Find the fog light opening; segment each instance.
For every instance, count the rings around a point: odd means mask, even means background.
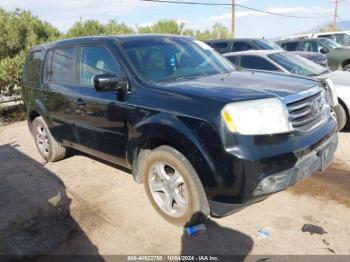
[[[264,179],[261,184],[261,189],[264,193],[273,192],[276,185],[276,179],[273,177],[269,177],[265,179]]]

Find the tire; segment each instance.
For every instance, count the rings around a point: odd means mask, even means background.
[[[155,210],[166,220],[171,223],[178,226],[184,226],[195,225],[203,222],[210,213],[210,210],[207,198],[200,180],[196,172],[189,161],[180,152],[173,148],[168,146],[160,146],[152,151],[145,160],[142,168],[143,182],[147,196]],[[177,186],[168,186],[162,187],[168,189],[155,190],[153,185],[164,185],[165,183],[176,184],[180,184]],[[166,191],[173,192],[174,198],[170,201],[161,201],[166,198]],[[159,170],[164,170],[166,179],[159,179],[162,177]],[[170,207],[171,212],[167,209],[164,206]],[[171,183],[172,180],[177,181],[176,183]],[[160,203],[172,203],[169,205]],[[182,177],[182,180],[178,177]]]
[[[44,158],[46,162],[52,162],[60,160],[64,158],[66,154],[66,148],[56,141],[51,134],[43,118],[41,117],[36,117],[32,123],[32,130],[35,142],[37,149],[42,157]]]
[[[349,73],[350,69],[350,64],[347,65],[343,67],[343,71],[348,71]]]
[[[346,112],[344,108],[340,103],[334,110],[335,110],[335,112],[338,124],[338,129],[336,130],[340,131],[343,130],[347,123],[347,121],[348,121]]]

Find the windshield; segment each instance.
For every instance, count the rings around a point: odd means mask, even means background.
[[[145,81],[160,82],[176,81],[205,76],[230,72],[234,70],[233,65],[206,44],[202,42],[186,38],[181,38],[157,37],[137,40],[133,39],[121,44],[136,71]]]
[[[274,43],[264,39],[260,39],[262,40],[253,40],[253,41],[260,49],[265,50],[282,50],[281,47]]]
[[[342,47],[341,45],[330,39],[326,38],[321,38],[320,41],[326,46],[331,49],[333,49],[337,48]]]
[[[280,53],[276,53],[268,55],[269,58],[280,65],[281,66],[288,71],[294,74],[305,76],[317,76],[327,72],[329,70],[300,56],[292,53],[282,52]]]
[[[350,44],[350,36],[347,34],[337,34],[335,35],[336,37],[337,42],[343,45],[349,46]]]

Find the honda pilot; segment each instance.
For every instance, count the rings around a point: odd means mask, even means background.
[[[325,170],[332,161],[337,145],[336,121],[331,114],[326,92],[317,81],[301,77],[273,73],[253,71],[239,72],[224,58],[207,45],[190,37],[163,35],[131,35],[125,36],[105,36],[70,39],[41,45],[32,49],[26,60],[23,78],[23,95],[27,112],[28,124],[39,152],[46,161],[57,161],[64,158],[68,149],[79,150],[129,169],[137,183],[143,183],[148,198],[160,215],[171,223],[181,226],[200,222],[209,215],[220,217],[230,214],[246,206],[262,200],[274,193],[284,190],[316,172]]]

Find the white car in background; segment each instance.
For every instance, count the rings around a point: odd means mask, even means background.
[[[341,45],[346,46],[350,46],[350,31],[335,31],[331,32],[314,33],[306,34],[302,34],[293,36],[289,36],[281,38],[281,40],[291,40],[298,39],[317,38],[327,38],[332,40],[336,42]]]
[[[235,65],[240,68],[247,69],[279,72],[315,78],[326,84],[329,90],[332,95],[333,105],[338,121],[338,130],[342,130],[345,126],[350,124],[349,118],[350,114],[350,72],[338,71],[332,71],[304,58],[298,55],[289,52],[277,50],[252,50],[248,51],[222,54]]]

